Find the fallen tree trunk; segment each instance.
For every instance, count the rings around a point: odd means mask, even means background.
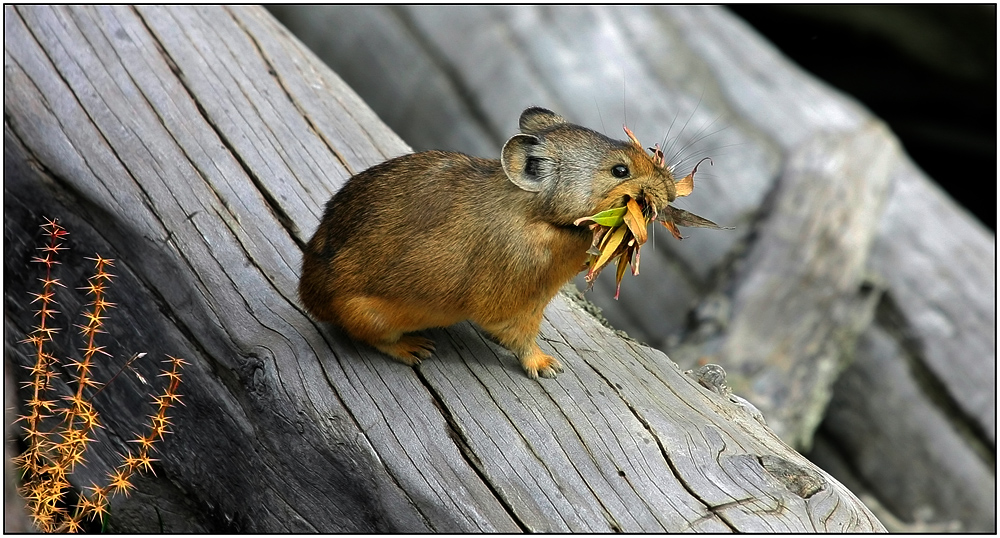
[[[437,355],[417,368],[403,366],[307,317],[295,297],[301,246],[318,224],[323,204],[352,173],[409,150],[352,91],[260,8],[59,7],[5,7],[4,141],[5,356],[10,364],[30,365],[31,353],[19,342],[35,323],[29,292],[35,291],[37,268],[31,264],[44,218],[56,218],[71,232],[58,274],[65,284],[58,321],[69,327],[81,307],[87,255],[116,259],[104,345],[115,358],[102,372],[114,372],[133,352],[184,357],[188,362],[181,391],[186,405],[172,409],[173,432],[159,447],[158,460],[130,497],[112,499],[110,529],[118,532],[240,531],[712,531],[882,531],[880,524],[847,489],[780,441],[745,404],[726,391],[715,371],[687,377],[663,353],[616,336],[565,294],[548,306],[541,336],[543,349],[558,355],[568,370],[555,380],[533,381],[524,376],[512,355],[467,323],[432,332],[438,343]],[[73,481],[79,487],[103,481],[144,421],[147,386],[132,376],[121,376],[96,398],[105,426]],[[54,342],[61,356],[73,356],[73,335],[68,330]],[[135,366],[145,379],[156,379],[156,364],[139,361]]]

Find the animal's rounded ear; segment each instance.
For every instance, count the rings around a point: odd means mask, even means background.
[[[521,115],[519,121],[519,127],[522,133],[532,135],[536,135],[557,125],[566,123],[565,119],[551,111],[540,107],[531,107],[524,110]]]
[[[501,154],[501,165],[506,175],[513,184],[526,191],[533,192],[539,192],[549,185],[554,178],[555,166],[551,159],[543,155],[541,140],[536,136],[525,134],[517,134],[510,138],[503,147]]]

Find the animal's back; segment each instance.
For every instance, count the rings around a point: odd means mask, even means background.
[[[529,221],[527,193],[513,186],[503,174],[498,161],[445,152],[428,152],[395,158],[354,176],[328,203],[323,222],[305,250],[300,294],[304,304],[319,320],[339,322],[336,306],[353,296],[386,298],[406,310],[422,309],[427,312],[426,326],[444,326],[469,318],[489,318],[499,312],[517,310],[534,292],[526,284],[567,277],[550,274],[553,253],[538,243],[552,233],[547,224]],[[574,260],[569,276],[578,271],[584,249],[572,248]],[[586,235],[574,230],[565,231],[580,236],[585,246]]]

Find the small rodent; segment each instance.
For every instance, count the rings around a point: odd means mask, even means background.
[[[316,319],[338,325],[350,335],[411,366],[432,355],[433,341],[410,332],[472,320],[515,354],[530,377],[553,377],[564,369],[558,360],[542,352],[536,341],[544,309],[560,287],[583,269],[594,234],[585,226],[576,226],[573,221],[625,203],[627,196],[650,201],[659,210],[675,199],[675,181],[668,168],[660,166],[635,142],[618,141],[568,121],[548,110],[535,107],[526,109],[519,118],[520,132],[504,144],[500,160],[479,158],[453,152],[429,151],[397,157],[354,175],[328,203],[321,223],[305,249],[299,293],[302,303]]]

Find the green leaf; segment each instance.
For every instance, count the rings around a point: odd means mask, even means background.
[[[584,223],[590,221],[603,226],[612,227],[618,226],[623,222],[624,216],[627,211],[627,206],[609,209],[588,217],[584,217],[574,222],[574,224],[579,225]]]

